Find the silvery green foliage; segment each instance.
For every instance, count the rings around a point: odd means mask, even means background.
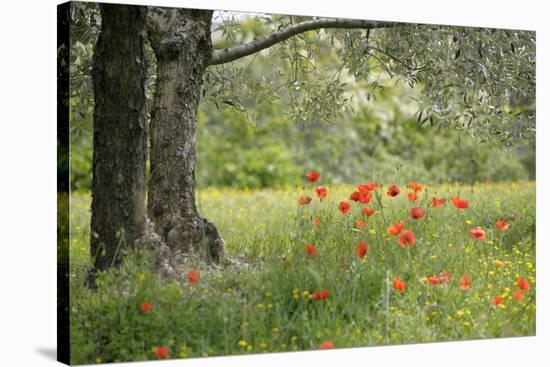
[[[240,112],[251,122],[261,121],[261,117],[256,109],[258,105],[274,103],[285,103],[287,113],[285,117],[289,121],[301,123],[332,122],[336,120],[339,114],[350,107],[349,100],[352,96],[346,95],[347,83],[340,77],[345,66],[340,63],[335,53],[337,41],[322,30],[299,34],[258,53],[230,63],[212,66],[208,70],[204,84],[206,100],[220,107],[230,107]],[[268,35],[272,32],[312,18],[274,15],[270,16],[253,14],[247,15],[221,12],[214,15],[214,48],[229,47],[247,42]]]
[[[70,119],[71,139],[76,138],[82,134],[91,135],[91,116],[93,112],[93,93],[91,73],[93,53],[100,27],[100,13],[97,4],[92,3],[72,2],[70,12],[70,87]]]
[[[422,124],[444,124],[466,131],[480,140],[495,139],[508,145],[535,140],[535,32],[526,31],[430,25],[397,24],[393,27],[369,30],[318,30],[300,34],[255,55],[224,65],[211,67],[205,85],[205,95],[214,98],[216,104],[229,106],[245,113],[259,103],[281,99],[288,103],[288,119],[295,121],[315,122],[336,120],[339,113],[350,107],[352,84],[373,91],[384,86],[372,77],[382,71],[392,79],[419,89],[417,119]],[[248,17],[232,13],[218,13],[217,30],[224,36],[214,47],[225,47],[245,42],[307,19],[303,17],[252,15]],[[249,65],[259,58],[271,58],[273,67],[256,76]],[[355,81],[350,84],[349,75],[353,75]]]
[[[336,122],[340,114],[354,107],[358,96],[375,97],[377,90],[384,88],[380,71],[396,82],[403,82],[419,90],[417,118],[421,124],[444,124],[466,131],[480,140],[497,140],[508,145],[535,141],[535,32],[512,30],[408,24],[397,24],[393,27],[368,30],[321,29],[299,34],[260,52],[229,63],[209,67],[203,85],[203,101],[221,108],[233,108],[251,122],[261,122],[261,106],[284,102],[287,112],[285,120],[302,123]],[[82,121],[86,127],[93,101],[90,74],[93,50],[101,21],[96,3],[77,3],[72,6],[71,51],[71,109],[73,121]],[[280,15],[252,14],[220,11],[214,13],[212,30],[215,49],[242,44],[300,22],[317,18]],[[149,100],[152,96],[155,76],[155,59],[146,44],[150,69],[147,92]],[[355,93],[360,88],[364,93]]]
[[[481,139],[495,138],[507,144],[535,140],[535,33],[527,31],[424,25],[406,25],[388,30],[373,43],[381,51],[373,50],[368,52],[375,54],[386,64],[390,72],[403,78],[406,82],[419,84],[421,88],[417,118],[422,123],[444,123],[467,131]],[[393,60],[391,56],[398,58],[399,62]]]

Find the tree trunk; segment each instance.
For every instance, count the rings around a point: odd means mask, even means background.
[[[95,270],[103,270],[119,264],[123,248],[130,245],[143,234],[145,222],[145,171],[147,140],[147,133],[145,103],[145,83],[147,67],[144,51],[144,31],[147,7],[139,6],[101,4],[102,25],[94,53],[92,76],[95,103],[94,108],[92,207],[91,234],[91,253],[94,264],[94,271],[90,274],[89,285],[95,285]]]
[[[151,171],[148,196],[148,216],[153,222],[155,231],[169,247],[173,258],[182,255],[196,255],[206,262],[218,262],[223,254],[224,244],[215,226],[199,215],[195,202],[195,152],[197,121],[197,111],[200,98],[203,75],[211,57],[211,36],[210,32],[212,12],[203,10],[159,8],[150,8],[147,20],[147,29],[150,42],[156,56],[157,68],[157,76],[155,98],[151,118],[151,146],[150,163]]]

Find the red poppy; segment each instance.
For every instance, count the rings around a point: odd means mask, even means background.
[[[305,175],[310,182],[314,182],[318,180],[320,177],[320,173],[317,171],[313,170],[311,171],[310,171]]]
[[[529,289],[529,285],[527,281],[527,280],[522,277],[519,277],[517,281],[518,288],[524,291]]]
[[[498,305],[502,303],[503,299],[503,297],[499,296],[495,296],[492,300],[492,304],[494,305]]]
[[[505,221],[501,219],[502,220],[497,220],[496,225],[496,227],[504,231],[508,230],[509,228],[509,224]]]
[[[401,221],[399,221],[395,223],[388,227],[387,231],[389,234],[396,235],[400,233],[404,225]]]
[[[168,357],[169,352],[169,348],[165,346],[161,346],[159,347],[155,347],[153,351],[155,355],[158,359],[164,359]]]
[[[411,248],[414,244],[416,240],[415,234],[412,231],[408,230],[403,230],[400,235],[399,238],[399,242],[400,246],[404,248],[408,247]]]
[[[354,191],[350,196],[350,200],[364,204],[366,204],[370,203],[371,197],[371,195],[369,191]]]
[[[312,200],[313,199],[309,196],[305,196],[307,197],[300,197],[298,203],[299,201],[299,205],[305,205],[309,204]]]
[[[365,221],[361,220],[362,219],[357,219],[356,222],[356,226],[359,228],[364,228],[366,225]]]
[[[189,273],[188,271],[188,278],[189,282],[194,283],[198,282],[200,279],[200,275],[199,273],[194,271],[190,271]]]
[[[469,234],[474,238],[481,240],[485,240],[486,239],[486,235],[484,230],[482,228],[478,227],[474,227],[469,230]]]
[[[423,209],[418,207],[412,207],[410,211],[411,217],[414,219],[419,219],[423,217],[424,215],[425,214]]]
[[[350,211],[351,207],[349,203],[345,201],[341,201],[339,205],[339,209],[343,214],[347,214]]]
[[[314,291],[311,296],[312,299],[314,300],[318,300],[327,299],[329,295],[329,294],[328,290],[322,290],[318,291]]]
[[[521,301],[524,297],[524,295],[519,291],[515,291],[514,294],[514,298],[519,301]]]
[[[468,201],[464,199],[462,199],[458,197],[452,197],[451,200],[455,207],[459,209],[463,209],[468,208]]]
[[[409,192],[407,195],[408,199],[411,201],[416,201],[418,199],[418,195],[414,192]]]
[[[363,259],[367,253],[369,246],[367,242],[363,241],[362,241],[356,246],[355,250],[357,255],[360,259]]]
[[[395,197],[395,196],[399,195],[400,191],[400,189],[394,184],[390,186],[387,191],[387,195],[391,197]]]
[[[334,346],[333,342],[330,340],[328,340],[323,342],[319,345],[319,349],[323,350],[328,349],[332,349]]]
[[[447,272],[440,272],[442,273],[428,277],[425,282],[430,285],[434,285],[447,284],[449,283],[451,277],[449,273]]]
[[[145,303],[145,302],[140,304],[140,309],[143,313],[147,313],[152,311],[153,307],[153,305],[149,303]]]
[[[378,184],[373,182],[369,182],[369,183],[365,185],[366,184],[359,185],[358,188],[361,192],[362,189],[368,191],[372,191],[376,190],[379,186]]]
[[[361,184],[357,186],[357,191],[362,192],[368,192],[373,191],[372,190],[369,185]]]
[[[418,192],[422,191],[422,185],[418,183],[413,181],[414,182],[411,182],[406,186],[416,192]]]
[[[376,210],[365,207],[365,208],[362,209],[362,214],[367,216],[371,216],[375,214],[376,213],[378,212]]]
[[[315,248],[310,244],[306,244],[305,247],[306,252],[312,256],[317,256],[317,252]]]
[[[471,279],[470,277],[466,275],[462,275],[460,279],[460,283],[459,285],[460,289],[464,289],[464,290],[469,288],[471,284]]]
[[[444,205],[445,205],[446,201],[446,199],[444,198],[439,198],[433,197],[431,200],[431,206],[435,208],[439,208]]]
[[[406,288],[406,282],[396,276],[393,280],[393,288],[398,291],[403,292]]]
[[[319,227],[321,222],[320,223],[320,218],[317,216],[316,215],[313,219],[313,222],[314,226]]]
[[[362,204],[369,204],[371,199],[371,195],[369,191],[359,191],[359,197],[358,201]]]
[[[361,184],[357,186],[357,191],[362,192],[370,192],[369,186],[364,184]]]
[[[328,189],[324,187],[320,186],[315,188],[315,191],[318,197],[322,200],[326,198],[328,194]]]

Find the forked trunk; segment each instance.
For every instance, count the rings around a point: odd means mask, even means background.
[[[120,263],[122,248],[131,244],[143,234],[145,220],[145,173],[146,151],[145,79],[147,67],[144,52],[144,25],[147,11],[145,7],[123,5],[101,4],[102,26],[95,49],[92,75],[95,102],[94,110],[92,206],[91,233],[91,253],[95,268],[89,280],[90,285],[95,285],[95,270],[103,270]]]
[[[195,151],[197,120],[197,111],[200,99],[202,80],[211,55],[211,36],[210,32],[212,12],[203,10],[159,8],[150,8],[147,20],[147,29],[150,42],[156,56],[157,68],[157,78],[154,105],[151,116],[151,150],[150,157],[151,171],[147,207],[149,219],[153,222],[155,231],[170,248],[172,257],[183,255],[196,255],[206,262],[218,262],[223,254],[223,242],[215,226],[199,215],[195,202]]]

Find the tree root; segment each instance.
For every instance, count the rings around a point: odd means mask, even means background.
[[[145,249],[147,254],[153,261],[155,272],[162,278],[183,282],[187,281],[187,272],[208,267],[243,267],[247,264],[224,253],[224,242],[215,226],[203,218],[199,217],[192,220],[180,220],[168,233],[165,240],[154,230],[155,226],[148,218],[146,222],[144,235],[136,241],[136,247]]]

